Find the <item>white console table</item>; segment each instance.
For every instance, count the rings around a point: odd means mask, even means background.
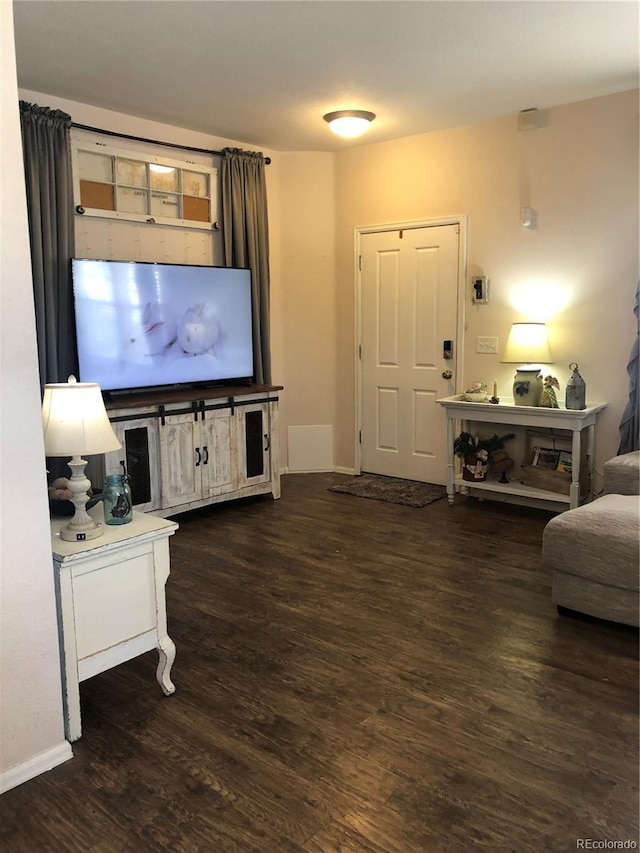
[[[68,521],[67,517],[51,521],[52,546],[62,662],[65,735],[70,742],[81,737],[81,722],[79,682],[154,648],[158,650],[159,660],[156,677],[163,692],[168,695],[176,691],[169,674],[175,657],[175,645],[167,634],[165,584],[170,572],[168,539],[178,527],[177,523],[135,511],[131,523],[117,526],[105,525],[102,537],[83,542],[68,542],[60,538],[59,531]],[[97,521],[103,520],[103,506],[100,502],[90,511]]]
[[[589,493],[592,489],[592,484],[596,415],[606,407],[606,403],[592,404],[581,410],[567,410],[564,406],[557,409],[538,407],[516,406],[511,398],[497,404],[467,402],[457,395],[436,401],[444,408],[447,419],[447,442],[448,454],[447,491],[449,503],[453,504],[457,486],[527,498],[569,504],[569,508],[577,507],[580,502],[579,464],[574,465],[569,496],[527,486],[515,481],[504,484],[490,480],[471,483],[456,475],[454,451],[455,429],[456,419],[463,423],[476,422],[540,428],[550,428],[571,431],[572,449],[572,458],[578,461],[581,457],[581,434],[583,429],[587,430],[586,452],[589,472]]]

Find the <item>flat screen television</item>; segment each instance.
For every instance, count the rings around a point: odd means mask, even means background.
[[[106,260],[72,259],[72,274],[80,381],[97,382],[104,392],[122,392],[153,388],[169,388],[182,385],[248,384],[253,378],[251,270],[234,268]]]

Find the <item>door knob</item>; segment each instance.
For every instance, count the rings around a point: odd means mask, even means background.
[[[451,370],[446,370],[442,372],[442,378],[446,380],[450,380],[452,378],[453,374]]]

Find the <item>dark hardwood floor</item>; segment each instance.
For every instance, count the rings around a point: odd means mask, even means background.
[[[210,851],[216,853],[428,853],[432,851],[574,851],[580,839],[638,842],[638,633],[631,628],[558,616],[550,600],[550,579],[540,565],[542,532],[550,514],[461,498],[452,509],[445,499],[419,510],[326,491],[339,474],[285,476],[281,501],[262,499],[220,506],[178,518],[180,530],[171,540],[172,572],[167,588],[169,631],[177,646],[174,696],[164,698],[155,680],[156,654],[147,654],[81,684],[83,737],[73,747],[74,759],[0,797],[0,847],[7,853],[42,851]]]

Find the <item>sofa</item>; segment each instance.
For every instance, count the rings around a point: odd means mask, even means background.
[[[604,464],[604,494],[591,502],[557,515],[546,525],[543,535],[542,563],[552,574],[552,599],[561,614],[578,613],[637,627],[639,623],[640,532],[640,452],[636,451],[613,458]]]

